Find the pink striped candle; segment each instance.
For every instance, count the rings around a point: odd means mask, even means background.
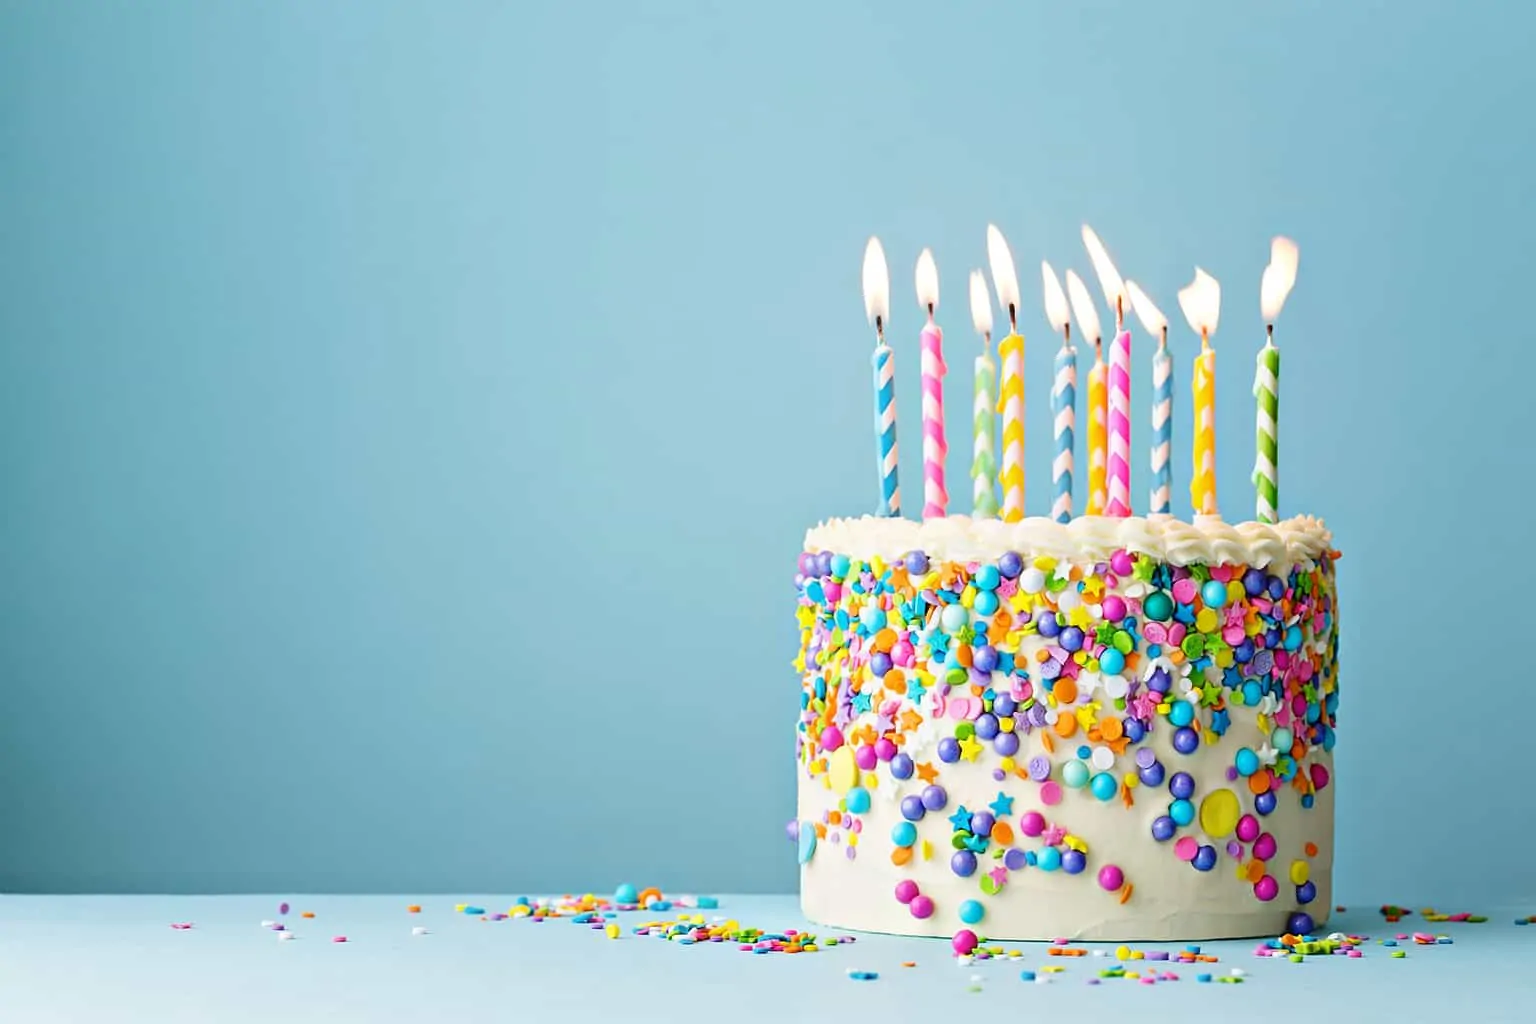
[[[948,496],[945,477],[947,450],[943,401],[943,382],[947,372],[942,351],[942,331],[935,323],[934,316],[938,302],[938,275],[931,251],[925,249],[920,256],[917,267],[916,280],[919,302],[927,311],[928,319],[920,334],[924,486],[924,502],[922,514],[924,518],[944,518],[947,514]]]
[[[1108,401],[1107,515],[1121,517],[1130,516],[1130,468],[1129,463],[1130,441],[1130,333],[1122,328],[1117,334],[1111,347],[1109,364]]]

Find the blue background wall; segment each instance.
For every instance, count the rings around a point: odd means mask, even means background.
[[[1221,503],[1230,518],[1248,516],[1258,279],[1274,232],[1301,242],[1301,280],[1284,315],[1283,506],[1326,515],[1342,545],[1346,641],[1338,869],[1344,899],[1478,901],[1532,890],[1524,686],[1530,629],[1518,537],[1528,519],[1529,248],[1533,13],[1509,3],[739,3],[669,4],[0,3],[0,887],[9,890],[524,890],[608,887],[622,879],[703,890],[788,890],[796,880],[781,823],[791,815],[792,568],[804,528],[822,516],[866,512],[875,498],[867,353],[858,272],[864,238],[879,232],[892,258],[907,492],[918,494],[915,255],[932,245],[943,276],[952,408],[965,420],[973,339],[963,293],[989,220],[1006,229],[1021,267],[1029,348],[1031,512],[1047,508],[1049,338],[1035,281],[1039,258],[1087,271],[1077,229],[1086,219],[1171,315],[1183,397],[1194,342],[1173,297],[1200,262],[1227,288],[1218,346]],[[1188,403],[1179,407],[1176,495],[1188,500]],[[1146,422],[1149,339],[1137,337],[1138,426]]]

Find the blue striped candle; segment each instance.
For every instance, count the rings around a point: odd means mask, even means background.
[[[1170,460],[1172,433],[1171,427],[1172,387],[1172,360],[1166,344],[1166,327],[1162,340],[1153,360],[1153,389],[1152,428],[1153,438],[1151,457],[1152,484],[1150,498],[1150,511],[1155,514],[1171,514],[1171,477]]]
[[[1056,452],[1052,467],[1054,492],[1052,515],[1057,522],[1066,523],[1072,519],[1075,433],[1075,394],[1077,370],[1077,354],[1068,337],[1055,358],[1055,372],[1052,393],[1052,406]]]
[[[894,374],[892,349],[882,341],[876,347],[873,355],[878,461],[880,480],[880,505],[876,515],[886,517],[895,517],[900,515]]]

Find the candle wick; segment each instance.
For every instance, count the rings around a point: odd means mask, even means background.
[[[1268,342],[1272,344],[1274,332],[1274,327],[1273,323],[1266,324],[1266,329]]]
[[[877,314],[875,318],[875,324],[877,335],[877,340],[880,344],[884,344],[883,333],[883,318],[881,315]]]
[[[1116,322],[1117,332],[1123,329],[1123,296],[1116,295]]]
[[[1016,306],[1014,303],[1010,302],[1008,306],[1008,313],[1010,324],[1010,333],[1017,333]]]
[[[1161,328],[1160,348],[1166,350],[1167,345],[1168,331],[1166,324]]]
[[[931,324],[933,321],[935,313],[935,304],[930,302],[926,304],[929,323]]]
[[[1070,347],[1071,332],[1070,321],[1069,319],[1063,326],[1064,349]]]

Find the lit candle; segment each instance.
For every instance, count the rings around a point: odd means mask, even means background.
[[[1101,515],[1105,513],[1106,497],[1107,408],[1106,367],[1103,358],[1102,337],[1098,315],[1086,286],[1074,271],[1067,271],[1066,278],[1071,307],[1079,327],[1079,334],[1094,345],[1095,361],[1088,378],[1088,445],[1089,463],[1087,515]]]
[[[1064,524],[1071,520],[1073,508],[1073,478],[1075,454],[1075,400],[1077,377],[1077,352],[1071,341],[1068,301],[1055,272],[1049,263],[1042,261],[1042,276],[1045,311],[1052,330],[1063,335],[1063,344],[1055,359],[1055,372],[1051,395],[1054,426],[1055,454],[1052,466],[1053,490],[1052,518]]]
[[[1261,278],[1261,310],[1266,323],[1266,343],[1257,355],[1254,394],[1257,404],[1256,459],[1252,478],[1256,491],[1256,519],[1264,524],[1278,522],[1278,379],[1280,368],[1280,354],[1273,342],[1274,323],[1294,284],[1300,252],[1294,242],[1282,236],[1273,239],[1270,262]]]
[[[1215,356],[1209,342],[1217,327],[1220,307],[1220,284],[1212,277],[1197,266],[1193,282],[1178,293],[1179,303],[1191,328],[1201,336],[1201,353],[1195,358],[1192,389],[1195,428],[1193,446],[1191,499],[1195,515],[1218,516],[1215,461]]]
[[[989,293],[984,274],[974,269],[970,276],[970,302],[974,327],[983,340],[982,352],[975,361],[975,388],[973,410],[973,516],[980,518],[994,518],[998,513],[995,482],[996,464],[994,453],[996,367],[990,355],[992,316]]]
[[[923,249],[916,267],[916,287],[919,304],[926,309],[927,319],[920,334],[924,486],[923,518],[942,518],[946,516],[948,499],[945,476],[947,448],[943,402],[943,382],[948,370],[942,355],[942,332],[934,320],[938,297],[938,276],[931,250]]]
[[[1167,321],[1162,312],[1133,281],[1126,281],[1126,288],[1134,310],[1148,333],[1160,339],[1152,361],[1153,404],[1152,409],[1151,485],[1149,510],[1153,514],[1164,515],[1171,514],[1171,471],[1170,467],[1172,407],[1173,392],[1172,383],[1173,364],[1167,345]]]
[[[987,245],[994,288],[1009,320],[1009,333],[999,344],[1002,372],[999,404],[1002,415],[1002,470],[999,478],[1003,491],[1003,519],[1010,523],[1024,518],[1025,486],[1024,461],[1025,436],[1024,359],[1024,339],[1017,331],[1019,292],[1013,259],[1005,239],[996,227],[989,225],[987,232]]]
[[[900,515],[894,374],[892,351],[885,341],[884,330],[888,314],[889,280],[886,259],[878,238],[870,238],[864,257],[862,279],[866,313],[876,332],[876,345],[872,359],[874,373],[875,417],[880,495],[877,516],[892,517]]]
[[[1131,388],[1130,365],[1130,334],[1123,323],[1126,300],[1124,284],[1101,241],[1091,228],[1084,224],[1082,236],[1109,307],[1115,314],[1115,337],[1110,349],[1107,396],[1106,515],[1125,518],[1130,515],[1130,396]]]

